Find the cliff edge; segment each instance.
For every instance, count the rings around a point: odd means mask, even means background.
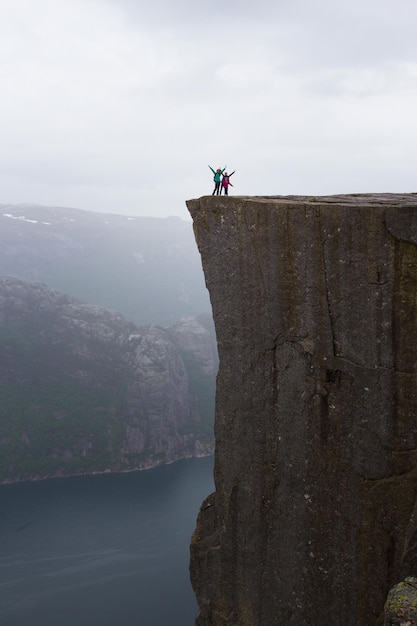
[[[212,303],[220,361],[216,400],[215,492],[203,502],[192,541],[190,571],[200,610],[196,622],[199,626],[318,625],[369,626],[381,619],[388,589],[403,577],[416,574],[417,555],[417,194],[367,194],[323,197],[208,197],[187,201]]]

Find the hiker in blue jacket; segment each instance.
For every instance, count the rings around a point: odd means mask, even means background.
[[[227,166],[226,166],[222,169],[219,168],[215,171],[209,164],[209,167],[213,173],[214,175],[214,180],[215,186],[212,195],[220,195],[221,193],[221,186],[220,186],[222,175],[225,170]]]

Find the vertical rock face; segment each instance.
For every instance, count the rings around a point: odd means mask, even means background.
[[[306,197],[204,198],[188,201],[214,313],[220,362],[217,384],[215,491],[203,502],[191,546],[191,577],[200,607],[198,626],[323,625],[370,626],[380,620],[389,588],[417,568],[417,516],[415,511],[417,485],[417,194],[385,195]]]

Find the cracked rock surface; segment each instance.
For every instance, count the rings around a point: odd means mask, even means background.
[[[197,626],[323,625],[369,626],[381,620],[387,593],[391,587],[417,568],[417,304],[417,194],[367,194],[323,197],[205,197],[188,202],[212,304],[220,358],[216,402],[215,492],[202,504],[191,546],[191,578],[200,608]]]

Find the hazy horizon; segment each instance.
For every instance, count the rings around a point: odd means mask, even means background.
[[[352,0],[348,3],[321,0],[230,2],[218,9],[186,0],[145,3],[127,0],[5,0],[0,5],[0,39],[2,98],[0,106],[2,149],[0,175],[1,203],[72,207],[95,212],[189,219],[184,200],[212,193],[212,174],[207,166],[234,169],[232,195],[323,195],[335,193],[414,192],[417,130],[413,120],[417,102],[417,57],[414,33],[417,5],[411,0]]]

